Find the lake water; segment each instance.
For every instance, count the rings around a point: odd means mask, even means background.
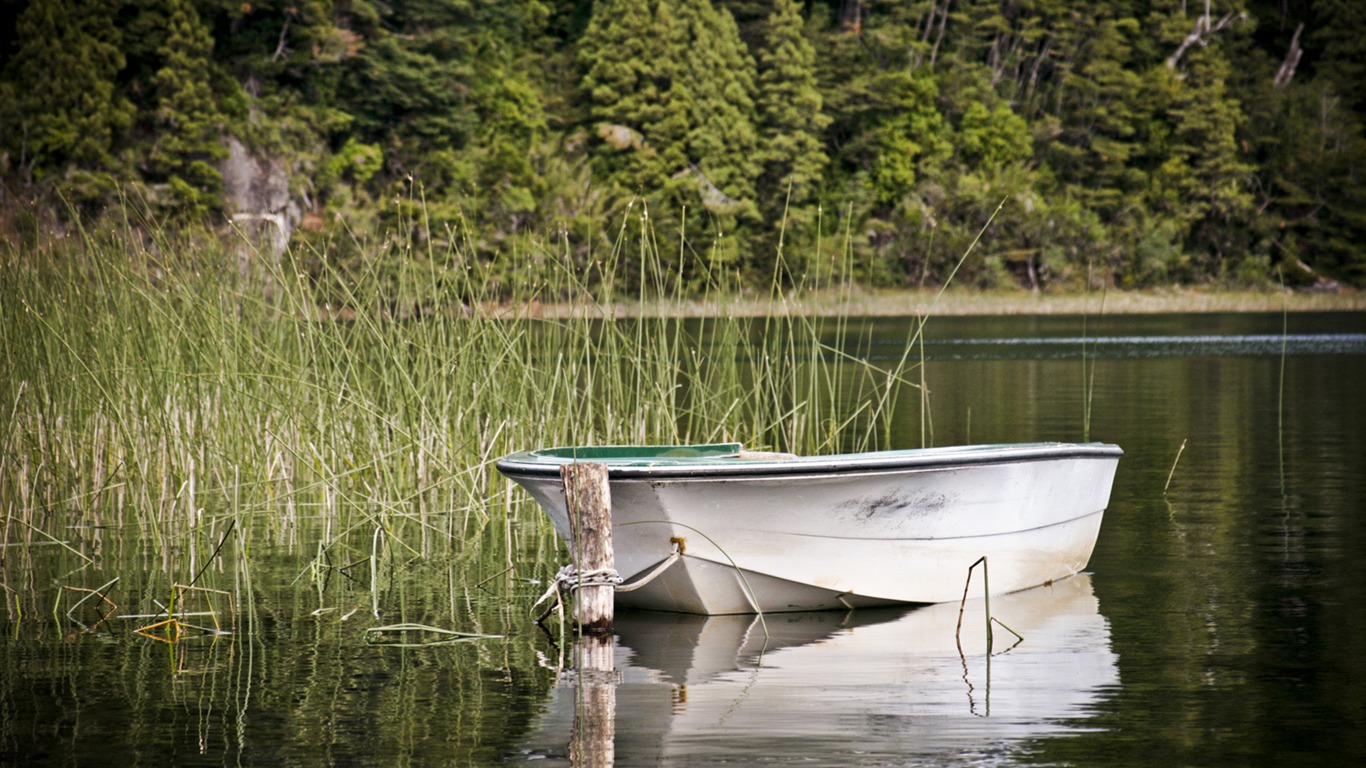
[[[620,616],[609,675],[575,669],[576,650],[533,624],[532,604],[563,555],[532,506],[494,502],[486,519],[468,529],[481,557],[359,559],[324,569],[308,566],[316,551],[292,539],[252,552],[250,569],[215,566],[201,583],[223,591],[182,594],[209,622],[232,615],[224,635],[189,629],[179,643],[133,632],[173,596],[164,581],[138,577],[129,562],[157,566],[130,535],[89,539],[124,567],[94,573],[60,545],[36,541],[22,552],[7,541],[4,590],[11,596],[0,619],[0,764],[250,765],[255,764],[413,765],[588,764],[610,754],[618,765],[1154,765],[1317,765],[1366,759],[1366,314],[1276,315],[936,318],[928,326],[929,421],[917,396],[903,396],[892,432],[897,446],[1085,439],[1118,443],[1126,450],[1089,573],[1047,587],[992,599],[992,612],[1024,640],[997,629],[992,656],[986,652],[980,600],[968,603],[961,655],[954,638],[959,606],[767,616],[766,633],[755,617],[695,617],[642,613]],[[497,636],[413,647],[366,630],[410,622]],[[899,358],[907,320],[868,319],[859,354],[878,362]],[[109,617],[88,592],[117,576],[119,612]],[[251,597],[225,609],[227,593]]]

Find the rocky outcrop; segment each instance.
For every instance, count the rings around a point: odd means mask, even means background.
[[[222,162],[221,169],[231,219],[241,238],[237,258],[239,273],[244,281],[270,284],[302,215],[302,207],[290,192],[289,167],[283,158],[262,156],[253,152],[236,138],[230,136],[227,140],[228,157]]]

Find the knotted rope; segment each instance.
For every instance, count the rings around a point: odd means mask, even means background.
[[[603,568],[590,570],[580,573],[576,565],[572,563],[565,565],[559,570],[546,591],[534,604],[533,609],[553,596],[557,599],[536,621],[542,621],[557,606],[563,606],[564,596],[585,587],[611,587],[618,592],[629,592],[645,586],[682,558],[682,552],[679,544],[674,541],[672,554],[643,578],[629,585],[624,585],[622,578],[614,568]]]
[[[611,568],[604,568],[589,570],[580,574],[575,564],[571,563],[564,566],[559,570],[546,591],[532,607],[538,606],[554,595],[561,595],[573,592],[584,587],[607,586],[616,587],[622,583],[622,579],[617,571]]]

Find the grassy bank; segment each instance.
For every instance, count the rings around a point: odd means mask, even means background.
[[[1366,293],[1350,290],[1335,292],[1308,292],[1253,290],[1241,291],[1174,288],[1161,291],[1109,291],[1105,293],[1069,294],[951,290],[942,293],[932,290],[832,290],[810,291],[778,299],[747,296],[651,303],[619,302],[610,307],[613,316],[715,317],[720,316],[760,317],[794,315],[817,317],[842,316],[881,316],[1064,315],[1125,314],[1280,312],[1366,312]],[[597,311],[598,307],[533,303],[523,306],[491,308],[494,314],[527,314],[543,317],[567,317]]]

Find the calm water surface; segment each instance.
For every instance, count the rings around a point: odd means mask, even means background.
[[[342,563],[324,573],[304,566],[315,553],[292,539],[253,554],[251,570],[220,568],[200,582],[249,597],[229,633],[166,643],[131,632],[170,595],[167,586],[127,565],[157,566],[128,532],[89,532],[86,539],[124,567],[95,573],[59,545],[35,543],[22,552],[34,565],[22,581],[6,570],[5,590],[35,592],[45,615],[0,615],[0,764],[96,764],[567,765],[582,753],[585,724],[610,702],[611,749],[617,765],[779,764],[826,765],[1317,765],[1366,759],[1366,314],[1274,315],[933,319],[928,329],[929,420],[914,394],[903,396],[893,432],[898,445],[1093,439],[1118,443],[1126,450],[1089,574],[993,601],[992,612],[1025,638],[1019,643],[998,628],[992,656],[986,654],[980,602],[968,606],[961,656],[953,639],[958,607],[769,616],[766,634],[755,617],[622,616],[609,677],[575,673],[573,652],[533,625],[530,608],[562,554],[530,508],[500,506],[470,532],[483,543],[481,561],[419,559]],[[420,648],[374,643],[367,627],[414,621],[500,637]],[[908,330],[905,319],[868,319],[858,353],[877,362],[897,359]],[[117,576],[120,614],[97,624],[102,613],[64,586],[96,587]],[[221,595],[192,596],[210,607]]]

